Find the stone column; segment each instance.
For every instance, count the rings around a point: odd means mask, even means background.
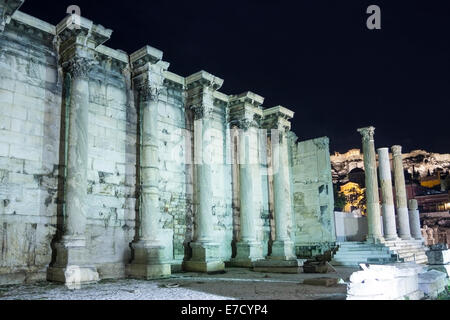
[[[401,239],[406,240],[411,239],[407,202],[407,198],[403,164],[402,159],[402,147],[397,145],[391,148],[393,155],[393,159],[394,177],[395,185],[396,205],[399,227],[399,235]]]
[[[258,188],[261,188],[261,179],[259,166],[258,133],[258,122],[254,119],[262,117],[262,112],[259,107],[265,99],[251,92],[247,92],[238,96],[233,96],[230,100],[230,120],[231,126],[235,126],[234,130],[238,130],[238,139],[237,165],[239,168],[239,197],[240,219],[240,238],[236,245],[237,253],[230,263],[234,266],[251,267],[255,261],[264,259],[262,245],[261,241],[258,241],[257,228],[261,210]]]
[[[377,174],[374,140],[374,135],[375,127],[366,127],[358,129],[358,131],[362,136],[362,143],[364,159],[366,196],[368,223],[368,234],[367,241],[373,243],[377,243],[383,240],[381,229],[379,196]]]
[[[78,288],[79,285],[100,280],[95,266],[89,260],[86,230],[88,217],[87,212],[88,203],[87,198],[88,135],[89,99],[89,75],[93,66],[98,63],[95,48],[107,41],[112,34],[112,30],[104,28],[83,17],[79,17],[80,24],[75,28],[69,22],[74,18],[69,15],[56,26],[58,59],[68,81],[63,81],[70,86],[65,89],[66,94],[64,98],[70,102],[67,107],[66,114],[68,113],[66,145],[66,163],[64,191],[64,210],[62,237],[53,245],[57,255],[47,270],[47,280],[52,281],[62,282],[71,288]]]
[[[289,233],[292,226],[292,221],[291,182],[289,170],[289,165],[288,142],[287,133],[290,129],[290,120],[295,113],[283,107],[280,106],[264,110],[264,123],[266,128],[270,129],[270,144],[271,148],[270,163],[270,172],[273,176],[273,205],[275,224],[275,240],[272,245],[272,251],[267,260],[255,263],[255,271],[291,272],[294,273],[298,272],[298,261],[295,252],[294,244]]]
[[[290,184],[287,143],[287,137],[286,132],[280,131],[278,137],[277,134],[271,136],[272,150],[272,154],[276,157],[278,156],[279,165],[273,176],[274,207],[275,219],[275,241],[272,248],[272,256],[289,257],[295,257],[293,243],[288,233],[288,229],[292,215],[290,188]],[[277,141],[274,139],[280,139]],[[274,161],[277,161],[275,157]]]
[[[382,209],[384,232],[384,238],[389,241],[390,240],[396,240],[398,239],[396,227],[394,203],[392,185],[391,171],[389,155],[389,148],[379,148],[378,151],[379,171],[379,175],[381,187],[382,197]]]
[[[140,131],[141,135],[140,148],[140,184],[139,213],[139,228],[136,241],[132,243],[133,259],[128,268],[128,273],[131,277],[148,279],[165,277],[171,274],[170,258],[166,253],[166,245],[162,237],[162,230],[160,225],[161,213],[159,199],[159,179],[160,175],[159,154],[159,102],[163,87],[164,71],[168,69],[168,64],[162,60],[162,52],[154,48],[147,46],[132,54],[130,58],[131,62],[134,67],[134,82],[138,92],[140,115]]]
[[[416,199],[412,199],[408,201],[409,217],[409,221],[411,233],[412,237],[417,240],[423,240],[423,239],[420,226],[420,219],[417,200]]]
[[[211,131],[209,128],[214,120],[213,116],[214,104],[213,92],[219,87],[223,81],[205,72],[200,72],[187,78],[187,85],[192,89],[188,94],[193,94],[189,99],[194,116],[194,162],[196,174],[195,183],[196,198],[197,206],[195,216],[196,223],[194,230],[195,234],[194,241],[189,244],[192,249],[192,256],[190,260],[184,262],[184,269],[188,271],[205,272],[223,271],[225,266],[220,254],[220,245],[215,238],[215,224],[213,214],[213,196],[214,182],[212,178],[213,155]]]
[[[89,101],[89,83],[88,74],[94,62],[87,53],[82,51],[86,56],[76,55],[62,65],[66,73],[71,78],[69,114],[68,124],[66,178],[65,187],[65,215],[63,225],[63,237],[56,245],[56,262],[48,268],[47,277],[49,281],[65,282],[68,286],[97,281],[99,277],[95,267],[89,264],[86,243],[87,206],[87,175],[88,153],[88,123]]]

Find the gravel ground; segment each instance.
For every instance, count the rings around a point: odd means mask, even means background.
[[[309,278],[329,277],[341,278],[346,282],[353,271],[358,270],[354,268],[336,268],[338,273],[318,274],[281,274],[253,272],[247,269],[231,268],[222,274],[210,275],[198,273],[186,273],[174,274],[171,278],[150,281],[130,279],[112,280],[103,280],[96,284],[85,285],[76,290],[70,290],[62,285],[46,282],[23,285],[13,285],[0,287],[0,300],[220,300],[249,299],[272,300],[276,299],[287,300],[310,300],[327,299],[344,300],[346,293],[346,284],[340,284],[330,287],[315,286],[302,284],[303,280]]]

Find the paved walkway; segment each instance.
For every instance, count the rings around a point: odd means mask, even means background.
[[[140,300],[196,300],[255,299],[268,300],[275,299],[290,300],[345,299],[346,291],[346,284],[341,284],[331,287],[312,286],[302,284],[303,280],[309,278],[328,277],[341,278],[346,282],[353,271],[358,269],[350,268],[336,267],[338,273],[318,274],[287,274],[259,273],[241,268],[230,268],[223,274],[210,275],[198,273],[184,273],[174,274],[171,278],[160,280],[153,280],[149,281],[132,279],[110,280],[103,280],[96,284],[86,285],[77,290],[70,290],[62,285],[46,282],[23,285],[13,285],[0,287],[0,300]]]

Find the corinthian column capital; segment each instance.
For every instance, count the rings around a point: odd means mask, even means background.
[[[89,73],[94,65],[98,64],[98,62],[94,59],[85,57],[81,57],[75,56],[62,64],[64,70],[68,73],[73,77],[76,78],[81,78],[85,79],[89,77]]]
[[[150,101],[157,101],[161,92],[161,89],[155,86],[151,85],[149,81],[145,79],[138,87],[139,94],[141,98],[141,100],[145,102]]]
[[[391,149],[394,157],[395,156],[401,156],[402,154],[402,147],[399,145],[395,145],[391,147]]]
[[[373,141],[374,139],[375,127],[371,126],[367,127],[358,129],[357,130],[362,136],[364,141]]]
[[[193,105],[189,108],[194,112],[194,120],[201,120],[201,119],[210,117],[212,114],[213,109],[201,104],[197,105]]]

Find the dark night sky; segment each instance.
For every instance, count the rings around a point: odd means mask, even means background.
[[[449,123],[450,87],[450,1],[399,1],[360,0],[234,1],[146,1],[128,0],[124,1],[78,0],[38,1],[26,0],[21,10],[55,25],[64,18],[67,7],[73,3],[81,7],[81,15],[115,31],[106,45],[130,53],[148,44],[163,51],[165,60],[171,63],[170,70],[185,77],[200,70],[205,70],[225,80],[221,91],[230,95],[250,90],[265,97],[265,107],[281,104],[295,111],[293,129],[301,140],[326,135],[330,137],[332,151],[344,152],[350,148],[360,147],[360,136],[355,130],[362,126],[373,125],[377,128],[375,138],[377,148],[401,143],[406,151],[419,148],[435,152],[450,153],[450,127]],[[366,28],[366,8],[373,3],[381,7],[382,29],[371,31]]]

